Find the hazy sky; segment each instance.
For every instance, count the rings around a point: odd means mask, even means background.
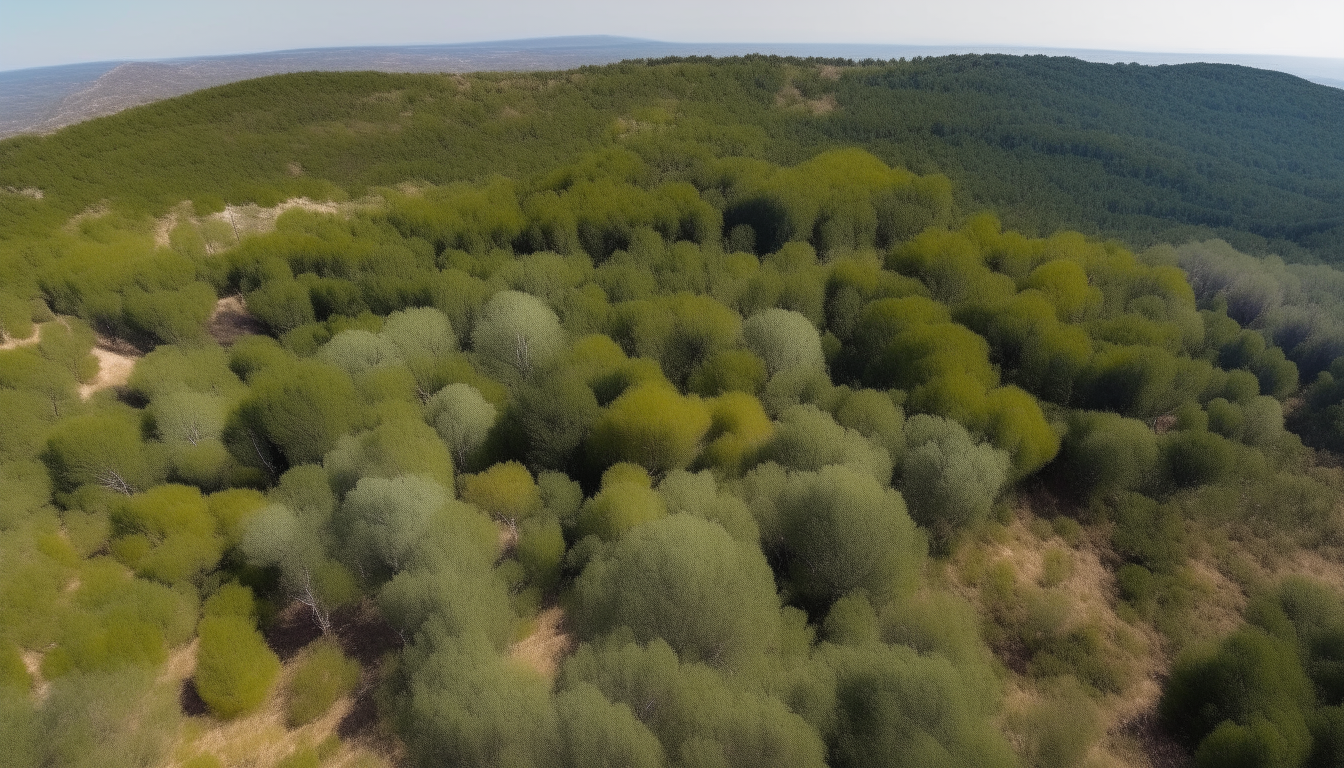
[[[1268,54],[1344,58],[1344,0],[677,0],[671,3],[630,0],[241,0],[205,3],[199,0],[0,0],[0,70],[88,61],[161,58],[332,46],[463,42],[581,34],[609,34],[682,42],[832,42],[1062,47],[1165,52]]]

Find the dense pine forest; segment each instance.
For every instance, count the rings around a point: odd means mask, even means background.
[[[969,56],[899,62],[746,59],[631,62],[564,73],[467,75],[308,74],[272,77],[202,92],[0,146],[0,744],[7,765],[190,768],[360,766],[1344,766],[1344,272],[1344,93],[1271,72],[1224,66],[1110,66],[1041,57]]]

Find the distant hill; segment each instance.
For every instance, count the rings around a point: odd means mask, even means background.
[[[1069,56],[1100,63],[1131,62],[1153,65],[1203,62],[1235,64],[1289,73],[1317,83],[1344,88],[1344,60],[1275,56],[1186,54],[1039,48],[838,44],[716,44],[676,43],[607,36],[587,36],[440,45],[325,48],[154,61],[101,62],[0,72],[0,138],[25,133],[47,133],[80,121],[214,86],[270,75],[309,71],[450,72],[556,70],[611,63],[626,59],[700,55],[723,57],[758,53],[775,55],[889,59],[980,53]]]
[[[594,149],[620,144],[658,155],[658,144],[707,143],[717,152],[791,163],[833,146],[858,146],[920,173],[944,172],[954,180],[962,209],[993,208],[1012,226],[1041,234],[1067,226],[1137,245],[1220,235],[1255,253],[1277,251],[1292,259],[1344,262],[1344,92],[1285,74],[1229,65],[1104,65],[1061,57],[969,55],[851,66],[844,61],[760,57],[632,62],[566,74],[395,75],[372,73],[315,73],[275,76],[211,89],[81,124],[44,138],[20,137],[0,142],[0,188],[40,190],[44,198],[0,194],[0,231],[18,232],[104,201],[154,214],[202,193],[232,202],[275,200],[294,195],[361,194],[366,187],[416,180],[438,183],[553,167]]]

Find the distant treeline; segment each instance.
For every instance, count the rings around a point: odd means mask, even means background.
[[[293,195],[360,194],[370,186],[416,179],[436,183],[533,172],[616,142],[674,147],[688,141],[710,144],[717,153],[794,163],[829,147],[859,145],[887,162],[922,173],[943,172],[955,180],[962,209],[992,208],[1013,228],[1044,236],[1062,227],[1124,240],[1133,246],[1218,236],[1259,255],[1274,250],[1293,260],[1344,260],[1344,141],[1344,93],[1287,75],[1227,65],[1102,65],[1064,58],[971,55],[884,62],[749,57],[639,61],[569,72],[456,76],[314,73],[282,76],[229,85],[83,124],[46,138],[22,137],[0,143],[0,188],[41,188],[48,196],[43,204],[19,195],[0,195],[4,236],[30,230],[23,222],[59,211],[67,215],[107,199],[139,211],[159,212],[182,199],[267,202]]]

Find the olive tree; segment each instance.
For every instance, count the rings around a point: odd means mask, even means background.
[[[779,609],[772,572],[758,549],[740,546],[720,525],[687,515],[674,515],[634,528],[591,561],[575,583],[576,618],[583,634],[591,638],[621,626],[629,627],[636,639],[646,642],[658,638],[665,640],[684,658],[730,669],[754,666],[779,635]]]
[[[773,375],[781,371],[798,367],[825,370],[825,360],[818,331],[805,316],[790,310],[771,308],[753,315],[742,325],[742,336],[747,347],[766,362],[768,372]]]
[[[480,391],[468,384],[457,383],[446,386],[429,399],[425,407],[425,418],[434,428],[451,452],[459,472],[465,468],[469,457],[484,444],[497,416],[496,408],[481,395]]]
[[[306,606],[324,633],[331,631],[330,611],[356,596],[353,576],[333,556],[337,543],[331,524],[337,501],[328,484],[325,472],[315,465],[303,465],[289,470],[281,479],[271,498],[273,503],[253,515],[244,528],[241,547],[248,559],[256,565],[277,567],[280,572],[280,585],[288,595]]]
[[[504,291],[494,295],[484,306],[472,334],[473,348],[488,368],[498,373],[526,378],[537,368],[561,350],[564,344],[564,334],[556,315],[545,303],[531,295],[515,291]]]
[[[819,611],[846,593],[864,589],[877,603],[914,590],[923,561],[926,543],[907,513],[901,495],[868,475],[843,466],[827,466],[816,472],[791,472],[777,499],[792,591],[807,608]]]
[[[900,473],[901,488],[914,519],[940,539],[946,539],[957,529],[986,520],[992,505],[1008,478],[1010,463],[1008,455],[990,445],[976,442],[965,428],[953,421],[936,416],[918,415],[906,421],[907,449]]]

